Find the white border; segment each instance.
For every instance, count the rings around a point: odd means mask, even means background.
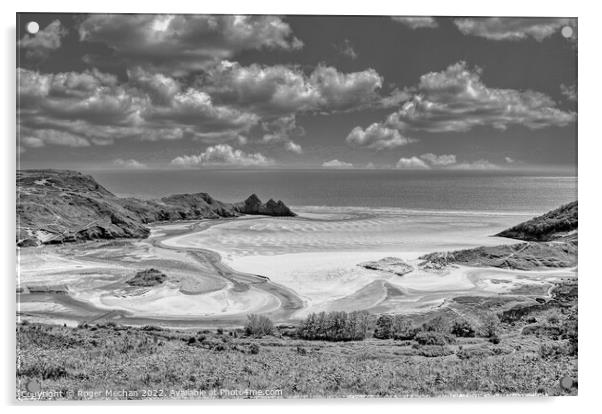
[[[596,261],[602,245],[600,228],[602,201],[600,163],[600,128],[597,121],[600,117],[600,52],[600,10],[594,2],[554,1],[528,2],[524,0],[506,0],[495,2],[447,0],[412,2],[373,0],[362,2],[329,2],[322,0],[306,0],[297,2],[249,0],[208,2],[203,1],[131,2],[120,0],[104,0],[100,2],[29,0],[18,3],[2,2],[0,17],[2,21],[3,50],[1,66],[4,96],[0,104],[1,125],[4,129],[2,140],[3,166],[2,170],[3,200],[1,205],[3,224],[2,252],[4,305],[2,309],[5,334],[0,342],[4,359],[0,390],[5,404],[14,406],[15,380],[14,372],[15,324],[14,289],[15,256],[14,252],[15,194],[15,12],[126,12],[295,14],[400,15],[428,15],[577,16],[579,20],[579,164],[580,240],[580,318],[579,397],[541,399],[499,398],[494,399],[348,400],[196,402],[199,410],[219,410],[226,413],[243,410],[247,413],[286,412],[291,414],[332,410],[334,405],[349,413],[364,412],[369,409],[404,411],[472,412],[505,413],[512,411],[578,412],[595,406],[600,381],[600,317],[602,313],[599,308],[602,271]],[[25,406],[18,404],[20,410],[82,411],[82,406],[47,404],[40,406]],[[171,403],[157,402],[138,408],[161,413]],[[105,412],[106,406],[85,406],[86,412]],[[119,403],[108,403],[111,410],[124,405]]]

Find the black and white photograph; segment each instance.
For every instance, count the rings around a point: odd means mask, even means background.
[[[439,397],[541,397],[578,395],[578,15],[548,16],[540,16],[264,14],[16,13],[16,155],[16,227],[15,231],[16,289],[16,400],[21,404],[51,401],[313,399]]]

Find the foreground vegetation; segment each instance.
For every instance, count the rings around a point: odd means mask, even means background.
[[[144,398],[343,397],[354,395],[375,396],[526,394],[556,395],[577,393],[577,329],[576,284],[563,284],[555,289],[549,302],[498,313],[480,311],[462,316],[445,312],[408,316],[337,312],[311,315],[299,326],[275,326],[266,317],[251,315],[245,328],[195,331],[179,331],[150,326],[135,328],[116,324],[82,325],[77,328],[29,323],[17,325],[17,391],[22,400],[37,396],[31,390],[62,391],[57,395],[41,395],[41,398],[113,398],[140,399]]]

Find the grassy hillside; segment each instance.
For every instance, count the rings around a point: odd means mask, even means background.
[[[514,298],[457,297],[456,307],[429,314],[378,318],[366,332],[366,340],[351,340],[336,333],[342,329],[352,329],[358,333],[356,322],[363,320],[338,313],[311,316],[299,327],[270,327],[251,317],[251,329],[188,331],[167,330],[156,327],[132,328],[112,323],[74,328],[37,324],[18,324],[17,329],[17,391],[23,400],[32,395],[28,389],[59,390],[63,393],[45,398],[103,399],[190,398],[257,398],[344,397],[355,395],[384,397],[456,395],[525,394],[573,395],[577,393],[577,383],[562,388],[560,381],[562,377],[577,378],[577,287],[572,281],[555,287],[550,302],[516,306],[496,314],[490,312],[502,303],[513,304]],[[329,340],[306,340],[307,331],[318,332],[324,329]],[[106,394],[107,390],[133,390],[131,395]]]
[[[243,214],[260,214],[278,216],[294,216],[293,212],[281,201],[270,200],[263,204],[254,193],[246,201],[230,204],[216,200],[206,193],[183,194],[173,195],[157,200],[141,200],[133,198],[119,198],[97,183],[93,177],[74,171],[62,170],[22,170],[17,172],[17,246],[33,246],[41,244],[97,239],[132,238],[146,238],[150,230],[144,225],[151,222],[227,217],[233,217]]]
[[[529,241],[547,241],[570,236],[578,231],[578,202],[576,201],[560,207],[541,216],[536,217],[499,233],[495,236],[505,237]]]

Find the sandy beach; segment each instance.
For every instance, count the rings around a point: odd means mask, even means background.
[[[282,322],[299,319],[311,312],[338,310],[367,310],[373,312],[418,312],[444,305],[446,299],[462,295],[488,295],[509,294],[524,287],[545,292],[551,281],[575,274],[574,269],[539,271],[521,271],[456,266],[439,273],[418,269],[419,257],[424,253],[507,243],[508,240],[489,236],[523,219],[524,215],[508,213],[421,211],[377,209],[302,207],[298,218],[249,217],[155,225],[147,240],[120,242],[96,242],[60,247],[50,246],[21,250],[19,279],[21,315],[52,320],[80,320],[117,319],[134,324],[156,323],[173,326],[195,326],[242,323],[248,313],[262,313]],[[138,269],[160,267],[169,277],[163,285],[146,288],[133,288],[125,283]],[[415,269],[405,276],[359,267],[359,263],[391,256],[404,260]]]

